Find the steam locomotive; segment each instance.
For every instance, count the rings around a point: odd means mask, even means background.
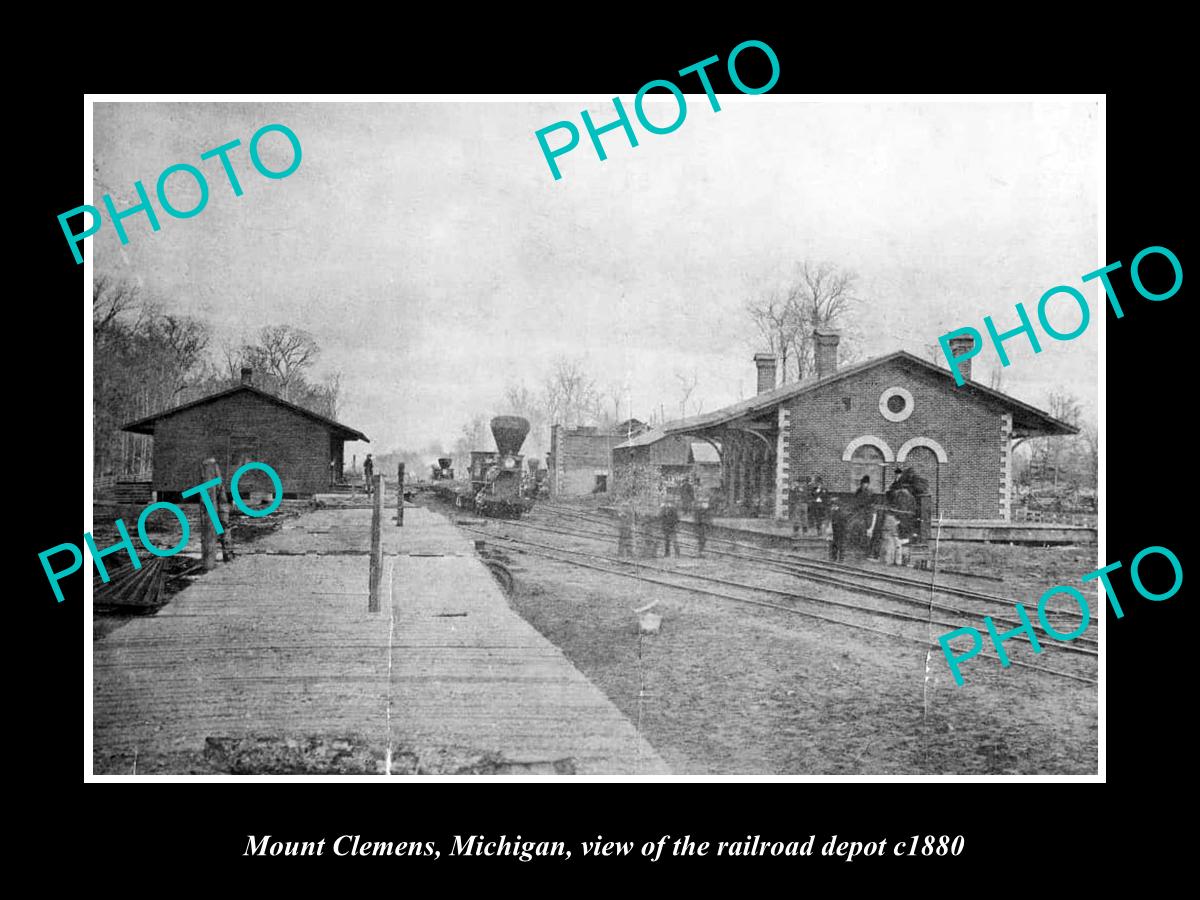
[[[456,498],[456,506],[474,510],[484,515],[498,517],[517,517],[533,508],[533,500],[526,486],[523,474],[523,457],[519,452],[531,427],[527,419],[515,416],[497,416],[491,420],[490,425],[497,451],[472,451],[470,466],[470,486],[459,492]]]
[[[454,478],[454,470],[451,465],[453,459],[449,458],[438,458],[435,465],[431,465],[432,473],[431,477],[433,481],[444,480],[448,480],[452,481]]]

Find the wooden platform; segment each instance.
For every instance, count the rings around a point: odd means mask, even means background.
[[[948,541],[973,541],[1038,545],[1093,544],[1097,543],[1097,527],[1056,523],[1010,522],[979,520],[955,520],[941,522],[941,539]],[[934,530],[938,527],[935,521]]]
[[[514,612],[466,538],[441,515],[410,507],[402,529],[387,521],[383,583],[393,602],[374,615],[367,610],[369,510],[324,508],[295,518],[180,594],[156,616],[133,620],[94,643],[93,765],[95,774],[248,772],[264,774],[669,774],[665,764],[613,704],[552,645]]]
[[[1056,523],[1010,522],[987,520],[955,520],[942,522],[941,540],[948,541],[1011,543],[1035,545],[1096,544],[1098,531],[1095,526]],[[811,532],[793,540],[792,522],[765,518],[718,518],[713,520],[712,531],[714,535],[769,547],[798,549],[802,552],[815,552],[828,543],[830,537],[818,537]],[[933,528],[937,529],[936,519]]]

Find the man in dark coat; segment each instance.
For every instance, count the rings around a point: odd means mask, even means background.
[[[690,477],[685,477],[680,487],[680,503],[682,512],[686,514],[692,512],[695,499],[695,492],[693,484]]]
[[[633,509],[631,504],[623,504],[618,510],[618,557],[634,556],[633,541]]]
[[[694,508],[694,517],[698,546],[697,556],[703,556],[706,544],[711,517],[708,501],[702,499]]]
[[[823,484],[822,476],[817,475],[809,487],[807,500],[808,506],[808,523],[814,528],[818,537],[823,533],[825,520],[827,516],[828,500],[828,495]]]
[[[663,504],[660,520],[665,544],[664,551],[664,557],[669,556],[673,544],[675,555],[678,559],[680,555],[677,531],[679,516],[675,505],[669,502]]]
[[[372,494],[373,490],[374,462],[373,464],[372,455],[368,453],[364,462],[363,470],[366,488],[366,492],[368,495]]]
[[[873,496],[873,492],[871,488],[870,479],[870,475],[864,475],[861,478],[855,494],[856,501],[860,503],[867,502],[873,502],[868,499]]]
[[[830,505],[830,515],[832,531],[832,537],[830,545],[830,559],[834,561],[842,561],[844,555],[847,527],[847,512],[842,508],[838,501],[834,500]]]
[[[863,475],[853,498],[854,512],[853,534],[852,539],[857,547],[865,547],[869,556],[874,557],[878,555],[880,533],[876,526],[876,517],[874,508],[878,497],[872,489],[869,475]]]

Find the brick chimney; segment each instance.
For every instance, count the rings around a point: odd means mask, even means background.
[[[241,384],[246,385],[252,385],[253,379],[253,370],[249,367],[241,367]]]
[[[974,338],[969,335],[961,335],[951,338],[948,343],[953,356],[958,357],[971,351],[974,346]],[[970,357],[956,362],[959,371],[964,381],[970,381],[972,377],[972,361]]]
[[[757,395],[774,389],[776,385],[777,357],[773,354],[767,353],[756,353],[754,359],[757,370]]]
[[[815,328],[813,333],[814,345],[814,357],[816,376],[822,378],[834,373],[837,368],[837,350],[840,339],[840,333],[833,329],[822,326]]]

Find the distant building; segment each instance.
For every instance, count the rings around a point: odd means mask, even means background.
[[[547,460],[550,494],[554,497],[572,497],[609,493],[613,471],[612,452],[614,447],[635,435],[643,433],[649,426],[634,418],[621,423],[610,430],[602,430],[595,426],[579,426],[571,428],[555,424],[551,429],[551,445]]]
[[[343,479],[345,441],[369,441],[363,433],[293,404],[253,386],[251,369],[243,369],[241,385],[122,426],[125,431],[154,437],[152,489],[162,498],[171,498],[199,483],[201,461],[211,456],[216,459],[227,482],[237,468],[249,461],[265,462],[278,473],[286,496],[306,496],[330,490],[332,483]],[[264,472],[253,470],[242,476],[238,490],[246,497],[253,491],[272,491],[271,482]]]
[[[651,428],[638,436],[616,446],[613,450],[614,484],[619,493],[625,486],[622,482],[636,471],[643,483],[649,478],[656,479],[660,478],[678,481],[684,477],[699,478],[702,490],[718,487],[721,481],[721,464],[719,448],[705,440],[696,440],[686,435],[667,434],[656,428]]]
[[[958,388],[948,370],[901,350],[841,368],[837,364],[838,333],[817,328],[815,376],[776,388],[775,356],[756,354],[758,395],[704,415],[667,423],[661,429],[665,435],[692,440],[705,439],[720,448],[723,489],[732,507],[742,515],[788,517],[789,486],[820,474],[828,490],[851,493],[865,475],[876,493],[887,490],[896,466],[911,466],[927,480],[934,495],[934,514],[950,519],[1010,520],[1013,498],[1012,449],[1015,438],[1077,434],[1077,429],[1030,405],[971,380],[969,360],[960,366],[967,383]]]

